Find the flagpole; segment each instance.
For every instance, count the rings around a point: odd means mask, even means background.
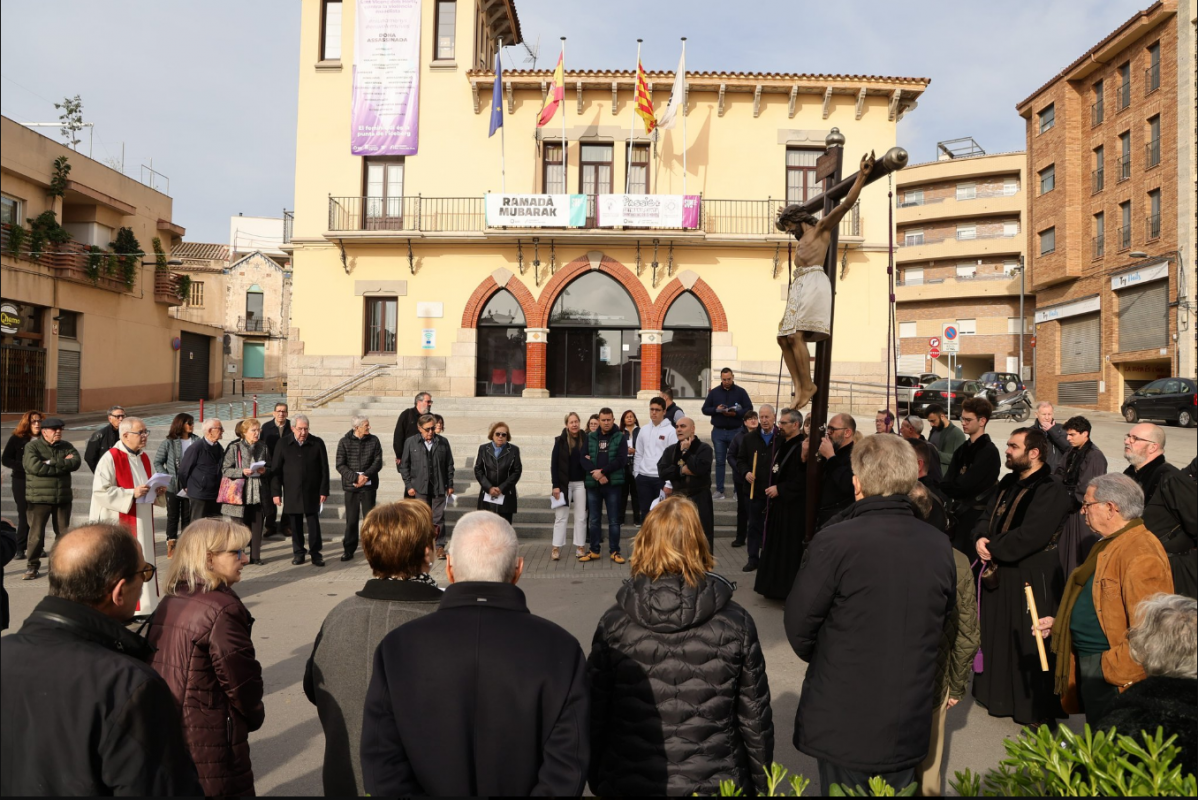
[[[682,124],[683,136],[683,162],[682,193],[685,198],[686,192],[687,168],[687,152],[686,117],[687,107],[686,109],[687,96],[686,89],[685,68],[682,83],[682,95],[681,99],[682,107],[681,109],[683,118]],[[687,38],[681,36],[683,63],[685,66],[685,50]]]
[[[501,125],[501,193],[506,194],[506,178],[505,155],[505,131],[506,125]],[[498,37],[497,59],[497,63],[501,68],[497,70],[496,81],[502,81],[502,71],[501,67],[502,37]],[[499,89],[502,103],[502,84]]]
[[[566,130],[565,110],[566,106],[565,93],[565,72],[564,57],[566,42],[566,37],[561,36],[561,54],[560,56],[562,65],[563,97],[560,103],[560,107],[562,123],[562,155],[563,177],[563,192],[569,195],[568,186],[568,142]]]
[[[626,152],[626,171],[625,194],[629,194],[630,175],[632,160],[632,144],[635,133],[636,111],[636,102],[637,92],[639,87],[638,82],[640,74],[641,54],[641,44],[643,40],[638,38],[637,41],[637,57],[633,80],[633,100],[631,106],[630,136]]]

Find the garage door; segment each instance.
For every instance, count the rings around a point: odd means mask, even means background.
[[[1167,347],[1169,343],[1168,324],[1168,281],[1158,281],[1148,285],[1119,292],[1119,352],[1126,352]]]
[[[188,332],[181,332],[181,341],[179,379],[179,399],[183,401],[210,400],[209,394],[209,362],[212,337]]]
[[[57,399],[56,412],[62,414],[77,414],[79,410],[81,352],[61,349],[58,354],[57,389]]]
[[[1101,369],[1100,340],[1100,322],[1098,313],[1093,313],[1065,320],[1060,323],[1061,338],[1060,347],[1060,373],[1064,375],[1097,372]]]
[[[1150,383],[1152,381],[1144,380],[1125,380],[1123,398],[1126,401],[1134,392]]]
[[[1098,380],[1088,381],[1062,382],[1058,384],[1058,393],[1057,402],[1062,405],[1093,405],[1098,403]]]

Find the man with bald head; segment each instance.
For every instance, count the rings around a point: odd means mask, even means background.
[[[118,795],[171,797],[204,794],[183,738],[178,710],[167,684],[147,662],[152,651],[144,639],[124,626],[134,615],[145,582],[154,580],[155,566],[146,562],[136,540],[119,524],[92,524],[71,531],[58,539],[50,558],[49,594],[37,605],[18,633],[0,639],[0,668],[5,676],[0,687],[0,715],[8,732],[0,740],[0,795],[81,796]]]
[[[1166,436],[1163,429],[1153,423],[1141,423],[1132,427],[1124,437],[1124,456],[1130,465],[1124,473],[1140,485],[1144,493],[1145,503],[1150,503],[1161,481],[1178,472],[1178,468],[1168,462],[1165,457]]]
[[[834,516],[848,508],[855,501],[855,490],[853,486],[853,471],[851,461],[857,427],[855,419],[849,414],[840,413],[832,417],[825,427],[826,433],[819,446],[818,455],[827,461],[822,476],[822,487],[816,521],[817,529]]]
[[[666,494],[677,494],[688,498],[695,504],[710,548],[714,551],[714,509],[711,491],[711,473],[715,456],[712,446],[700,440],[696,433],[694,420],[684,416],[678,420],[676,430],[678,441],[666,448],[657,465],[658,474],[666,483]]]

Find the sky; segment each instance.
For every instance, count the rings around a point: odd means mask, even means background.
[[[84,120],[95,123],[94,159],[119,166],[123,148],[125,173],[140,179],[145,164],[168,178],[176,222],[187,228],[189,241],[225,242],[232,215],[277,216],[293,206],[300,0],[102,0],[0,3],[0,113],[21,122],[55,122],[59,116],[52,103],[77,94],[83,98]],[[568,37],[567,69],[633,69],[637,37],[645,39],[642,59],[647,70],[674,70],[682,36],[686,36],[688,70],[860,74],[931,78],[931,86],[898,126],[898,143],[910,151],[912,164],[934,159],[937,141],[971,136],[990,153],[1024,149],[1024,125],[1014,106],[1144,6],[1148,0],[1009,0],[1005,3],[933,0],[907,4],[850,0],[817,4],[801,0],[760,0],[737,4],[707,0],[515,0],[526,43],[540,46],[536,67],[553,68],[561,35]],[[507,48],[504,57],[507,68],[532,68],[524,48]],[[57,128],[40,130],[57,138]]]

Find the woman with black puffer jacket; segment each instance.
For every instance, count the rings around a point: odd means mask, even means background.
[[[732,780],[746,795],[766,793],[765,771],[773,759],[774,733],[766,668],[753,619],[746,610],[732,600],[735,585],[711,571],[714,564],[696,508],[689,499],[670,496],[649,513],[637,535],[631,562],[631,578],[617,591],[617,603],[604,614],[595,633],[587,668],[591,684],[591,756],[588,785],[596,796],[660,795],[719,795],[721,781]]]

